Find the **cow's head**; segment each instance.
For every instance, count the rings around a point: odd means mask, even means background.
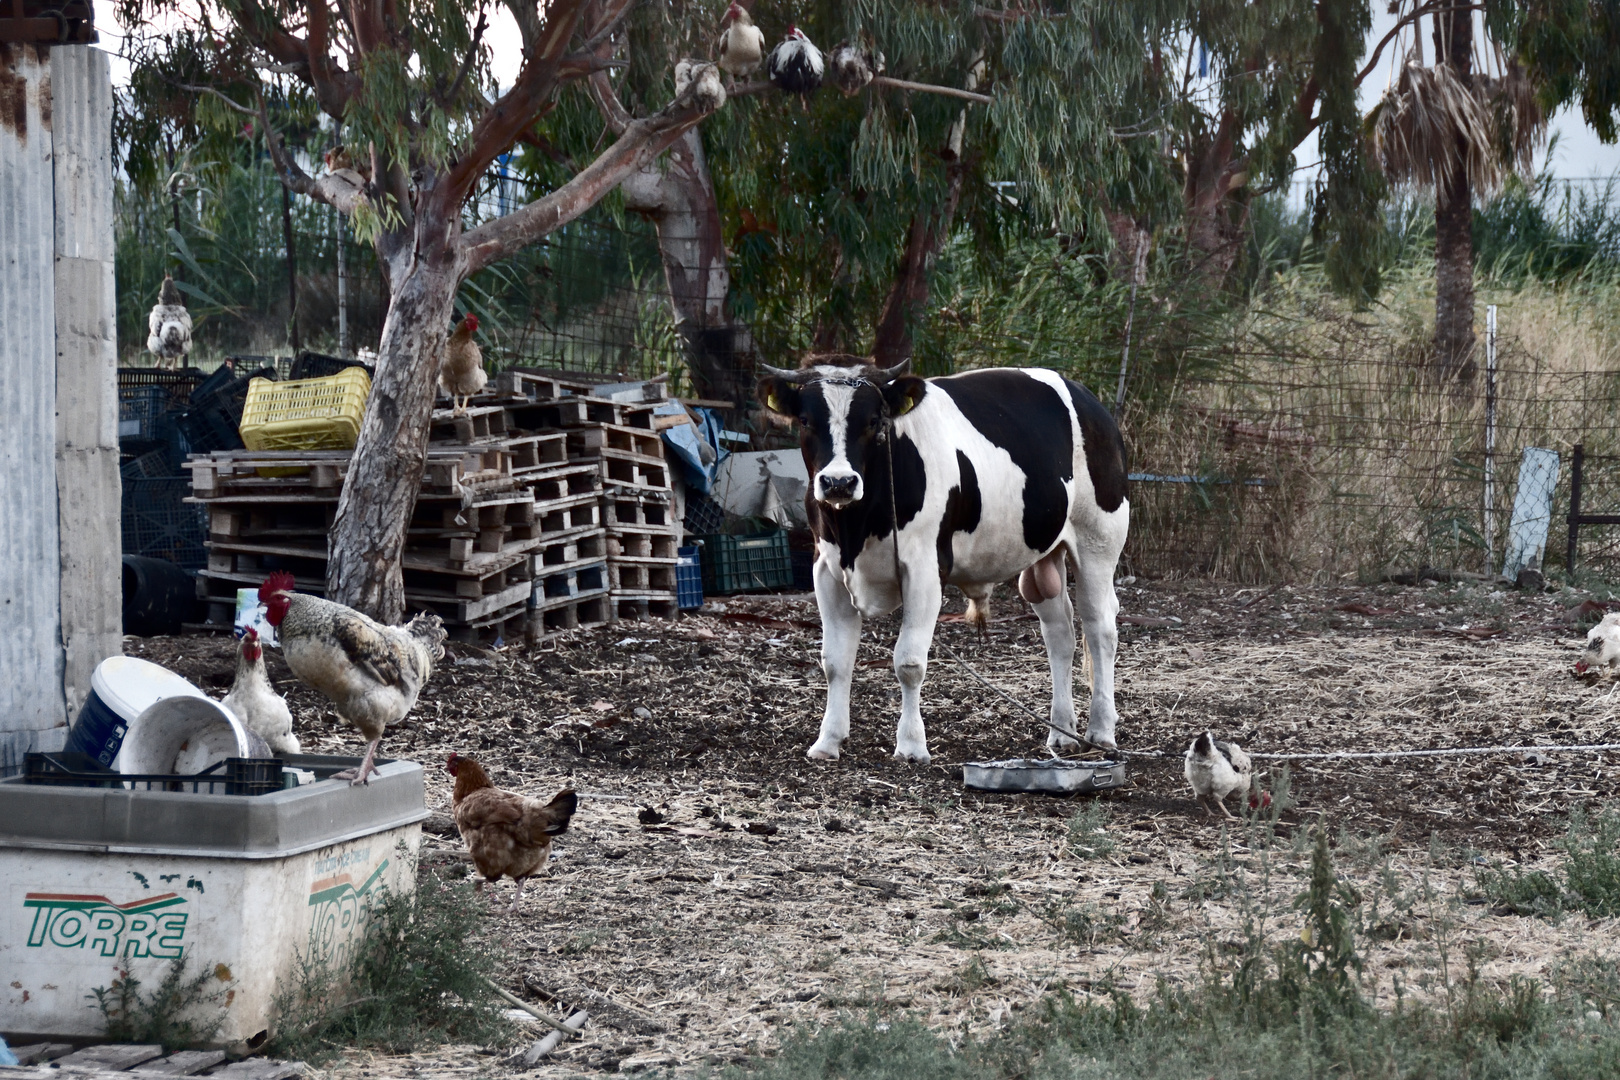
[[[842,509],[860,501],[865,493],[865,476],[870,463],[883,451],[890,419],[908,413],[926,393],[925,380],[907,373],[909,360],[893,367],[820,365],[792,371],[761,365],[768,374],[758,382],[757,398],[768,410],[797,423],[814,499],[833,509]]]

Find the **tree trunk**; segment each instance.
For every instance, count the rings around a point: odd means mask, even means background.
[[[292,352],[297,353],[301,347],[298,323],[298,303],[295,241],[291,211],[291,192],[285,185],[280,185],[281,189],[285,250],[288,285],[289,319],[289,339]]]
[[[1436,298],[1435,363],[1438,374],[1444,379],[1455,379],[1460,386],[1471,384],[1475,373],[1473,317],[1474,301],[1471,187],[1464,162],[1468,156],[1468,147],[1459,145],[1458,162],[1449,176],[1436,185]],[[1464,82],[1470,78],[1473,40],[1473,10],[1461,5],[1455,10],[1435,16],[1434,38],[1436,63],[1449,63]]]
[[[450,224],[423,215],[390,260],[392,292],[382,334],[376,373],[357,444],[329,538],[327,596],[389,624],[399,623],[405,615],[401,562],[406,530],[422,483],[427,439],[441,354],[446,342],[460,270],[450,249]]]
[[[888,367],[911,358],[914,347],[912,327],[929,298],[929,276],[934,259],[952,227],[964,180],[965,168],[959,161],[950,165],[946,199],[942,207],[920,208],[914,214],[906,245],[875,330],[872,360],[879,366]]]
[[[743,408],[752,392],[752,372],[737,348],[736,331],[728,315],[729,273],[722,226],[713,183],[707,166],[700,132],[694,127],[673,144],[664,163],[653,162],[631,174],[621,185],[626,208],[650,218],[655,224],[675,322],[685,344],[690,371],[698,396],[731,401]]]

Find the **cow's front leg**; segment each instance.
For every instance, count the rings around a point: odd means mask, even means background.
[[[1067,586],[1067,564],[1059,564],[1060,588],[1054,596],[1034,604],[1034,610],[1040,621],[1042,637],[1047,651],[1052,681],[1052,696],[1046,745],[1054,755],[1077,749],[1079,745],[1072,686],[1072,672],[1076,641],[1074,625],[1074,610]]]
[[[936,572],[919,568],[914,572],[907,572],[902,623],[894,653],[894,670],[901,687],[902,699],[901,713],[897,727],[894,758],[927,764],[931,759],[926,742],[926,735],[920,709],[921,688],[926,674],[929,652],[942,600],[942,589]]]
[[[817,559],[813,576],[823,631],[821,655],[823,671],[827,681],[827,702],[818,738],[806,753],[812,760],[837,760],[842,742],[848,737],[851,687],[861,633],[862,620],[839,571]]]
[[[1118,640],[1117,622],[1118,602],[1113,582],[1115,559],[1098,559],[1085,564],[1077,572],[1078,611],[1088,653],[1091,681],[1090,710],[1086,741],[1096,747],[1110,751],[1117,750],[1115,734],[1117,718],[1114,697],[1114,671]]]

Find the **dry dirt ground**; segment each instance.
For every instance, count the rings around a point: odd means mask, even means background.
[[[585,1036],[541,1065],[542,1076],[740,1062],[847,1011],[902,1010],[944,1031],[985,1034],[1047,994],[1118,988],[1146,997],[1160,978],[1186,985],[1223,960],[1249,920],[1274,937],[1300,931],[1288,901],[1303,888],[1307,825],[1325,817],[1335,839],[1339,868],[1360,887],[1370,990],[1436,993],[1469,953],[1485,979],[1545,975],[1562,962],[1615,950],[1616,921],[1542,920],[1500,913],[1478,895],[1489,865],[1553,867],[1564,813],[1611,798],[1620,753],[1590,753],[1302,763],[1290,767],[1274,840],[1253,824],[1225,827],[1194,805],[1181,776],[1181,752],[1204,727],[1258,752],[1361,751],[1504,744],[1620,742],[1620,695],[1571,671],[1592,607],[1571,611],[1587,594],[1525,594],[1481,585],[1242,589],[1193,581],[1123,585],[1118,697],[1122,748],[1164,755],[1132,759],[1128,786],[1100,797],[1003,796],[963,791],[960,762],[1041,754],[1045,731],[937,652],[923,694],[933,763],[922,767],[889,759],[899,693],[889,666],[895,623],[869,622],[856,678],[852,733],[839,763],[807,762],[823,705],[816,614],[811,596],[729,598],[676,622],[620,623],[526,650],[454,648],[411,717],[388,732],[382,752],[428,765],[430,808],[447,812],[451,779],[438,767],[452,750],[480,758],[500,785],[546,796],[570,783],[586,797],[546,876],[531,884],[517,917],[500,914],[512,886],[500,884],[486,925],[514,948],[507,988],[559,1015],[579,1006],[593,1015]],[[1002,600],[985,639],[947,615],[939,635],[988,679],[1043,712],[1049,688],[1037,624],[1016,600]],[[499,1072],[504,1048],[450,1048],[408,1057],[350,1053],[335,1069],[354,1078]],[[232,643],[222,638],[129,639],[126,651],[166,664],[220,694],[232,679]],[[358,754],[361,742],[272,655],[271,675],[288,696],[307,751]],[[422,848],[426,864],[459,868],[463,846],[442,817]],[[1070,831],[1076,813],[1097,806],[1086,829]],[[1280,786],[1280,762],[1265,761],[1266,784]]]

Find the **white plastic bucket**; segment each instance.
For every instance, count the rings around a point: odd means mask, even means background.
[[[66,750],[88,754],[107,768],[118,768],[121,749],[130,727],[147,709],[162,700],[181,697],[209,700],[201,690],[182,677],[158,665],[132,657],[116,656],[102,661],[93,672],[90,692],[69,734]]]

